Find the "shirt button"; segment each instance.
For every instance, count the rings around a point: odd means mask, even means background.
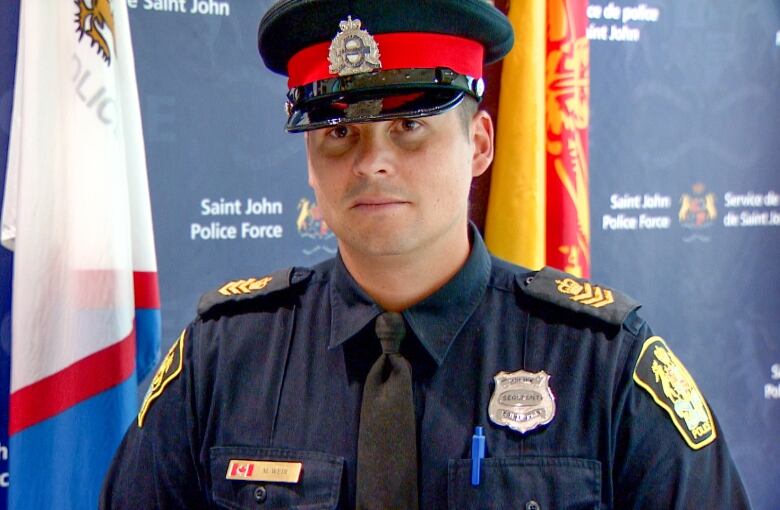
[[[262,503],[266,500],[267,496],[267,491],[265,487],[261,485],[255,488],[254,493],[254,497],[257,503]]]
[[[534,500],[529,500],[525,505],[525,510],[541,510],[541,508],[539,504]]]

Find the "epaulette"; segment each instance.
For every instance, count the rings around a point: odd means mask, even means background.
[[[552,303],[563,308],[568,309],[577,313],[589,315],[609,324],[620,326],[625,324],[631,330],[635,329],[637,318],[635,312],[641,305],[631,297],[609,288],[576,277],[572,275],[549,267],[545,267],[534,275],[518,282],[522,292],[537,299]]]
[[[198,314],[202,315],[219,305],[231,303],[237,303],[275,294],[301,283],[310,277],[313,271],[305,268],[291,267],[276,271],[263,277],[229,281],[218,288],[203,295],[200,299],[198,305]]]

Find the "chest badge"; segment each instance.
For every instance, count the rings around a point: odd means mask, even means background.
[[[494,376],[495,388],[488,406],[488,413],[492,422],[500,426],[508,426],[510,429],[525,433],[549,423],[553,420],[556,410],[554,397],[549,385],[550,375],[543,371],[534,373],[520,370],[515,372],[500,372]]]

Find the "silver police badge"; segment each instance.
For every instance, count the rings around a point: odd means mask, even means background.
[[[361,21],[357,19],[353,20],[350,15],[348,19],[339,23],[340,31],[331,42],[328,59],[330,63],[329,72],[341,76],[345,76],[372,71],[381,67],[379,48],[374,38],[365,30],[361,30]]]
[[[488,407],[488,413],[490,418],[496,425],[508,427],[519,432],[524,433],[551,422],[555,414],[555,400],[549,385],[550,375],[543,371],[535,373],[520,370],[512,373],[502,371],[494,376],[495,388]]]

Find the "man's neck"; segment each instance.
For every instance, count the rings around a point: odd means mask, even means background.
[[[386,310],[399,312],[421,301],[434,293],[443,286],[463,267],[470,253],[468,230],[464,227],[462,234],[453,240],[443,239],[426,248],[425,253],[373,256],[357,253],[342,246],[340,252],[345,265],[351,275],[364,291]]]

